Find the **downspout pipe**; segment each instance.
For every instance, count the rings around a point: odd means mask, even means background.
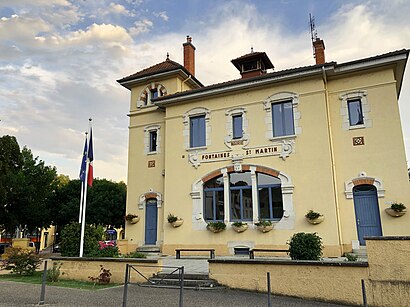
[[[343,241],[341,228],[340,209],[339,202],[337,194],[337,182],[335,160],[334,147],[332,133],[332,127],[330,114],[330,110],[328,88],[328,82],[325,68],[323,65],[321,69],[322,71],[322,76],[324,84],[325,94],[325,100],[327,121],[328,133],[330,152],[331,168],[332,176],[332,182],[336,214],[337,231],[339,248],[340,250],[340,255],[343,255],[344,251],[343,246]]]

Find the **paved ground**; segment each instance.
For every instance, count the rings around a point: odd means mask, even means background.
[[[72,306],[78,307],[87,306],[87,307],[94,306],[102,307],[109,306],[122,306],[123,290],[123,286],[95,291],[64,288],[49,286],[46,289],[45,302],[45,306],[57,306],[61,307]],[[200,291],[192,290],[184,290],[183,307],[217,306],[230,307],[253,306],[251,307],[267,306],[267,294],[224,289],[226,290],[204,290]],[[179,298],[179,290],[169,289],[145,288],[130,284],[129,289],[127,306],[161,307],[178,306]],[[0,281],[0,307],[34,306],[38,304],[40,296],[41,285],[37,285],[21,283]],[[333,307],[345,305],[330,304],[291,298],[272,296],[272,306],[301,307]]]

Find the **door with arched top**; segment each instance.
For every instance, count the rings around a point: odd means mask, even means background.
[[[353,193],[355,212],[356,221],[358,237],[360,245],[366,245],[364,238],[366,236],[381,236],[382,232],[378,199],[377,192],[376,188],[372,185],[360,185],[353,188]]]

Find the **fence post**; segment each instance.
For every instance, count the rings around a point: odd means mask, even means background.
[[[42,276],[42,284],[40,298],[39,305],[44,305],[45,303],[45,292],[46,284],[47,266],[47,262],[45,259],[44,264],[44,268]]]
[[[180,292],[179,307],[183,307],[183,294],[184,278],[184,267],[183,265],[180,269]]]
[[[126,264],[125,272],[124,289],[123,296],[123,300],[122,307],[126,307],[127,301],[128,286],[129,280],[129,264]]]
[[[271,291],[270,276],[270,272],[267,272],[267,282],[268,298],[268,307],[272,307],[271,298]]]
[[[361,279],[362,294],[363,300],[363,306],[365,307],[369,306],[367,304],[367,300],[366,291],[364,279]]]

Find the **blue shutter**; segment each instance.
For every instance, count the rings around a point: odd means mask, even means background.
[[[242,115],[236,115],[232,117],[233,127],[233,137],[234,139],[238,139],[242,138],[243,134],[243,124]]]
[[[204,115],[202,116],[191,117],[190,120],[190,147],[195,147],[206,146],[206,131],[205,120],[205,116]]]

